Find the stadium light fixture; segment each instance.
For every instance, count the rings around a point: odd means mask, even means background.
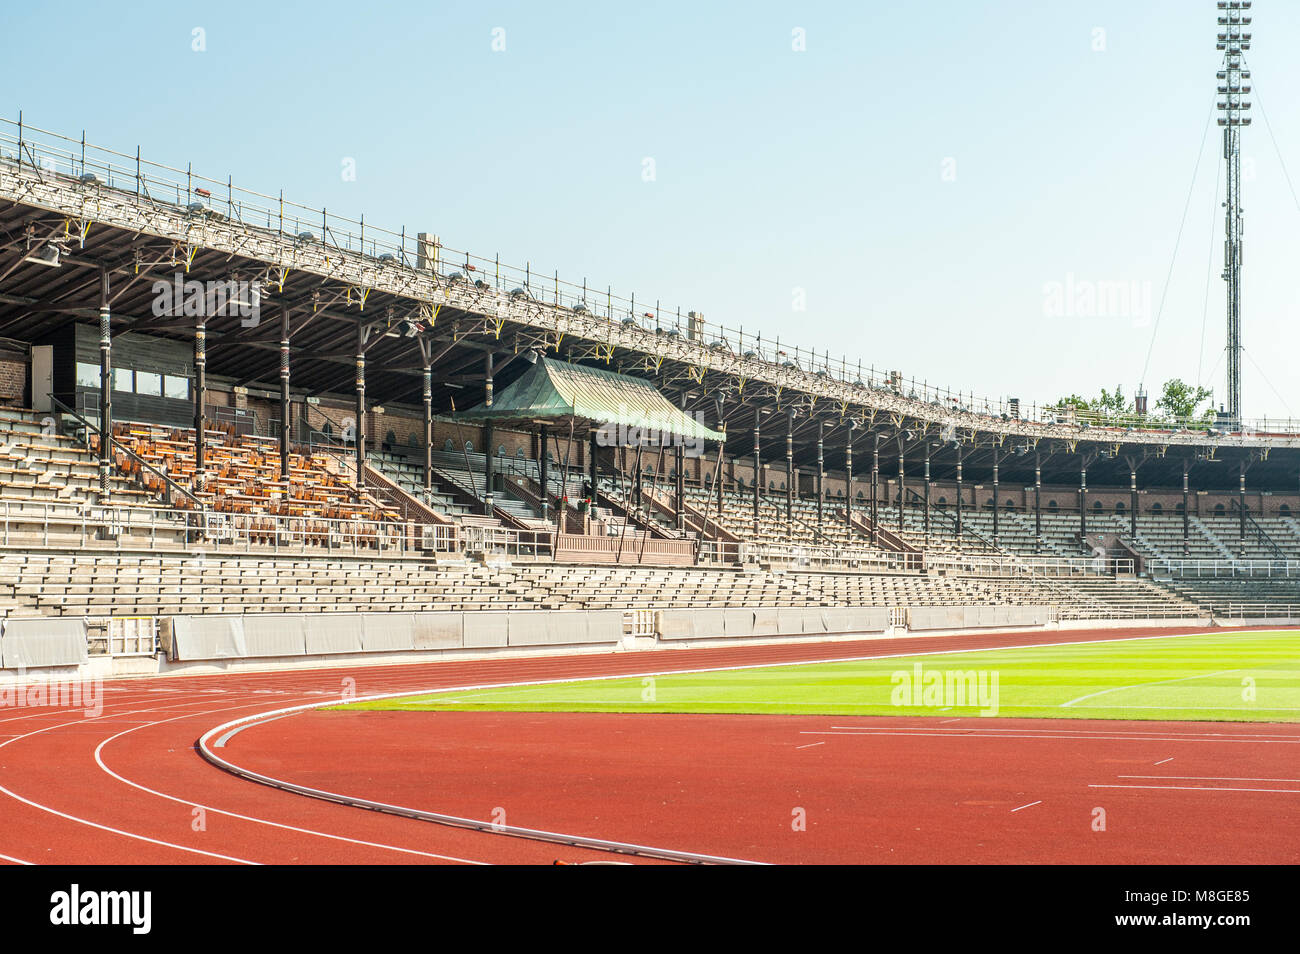
[[[1227,188],[1225,205],[1226,225],[1225,257],[1222,276],[1226,283],[1227,353],[1227,419],[1231,428],[1237,426],[1243,417],[1241,401],[1241,356],[1240,303],[1243,213],[1241,205],[1240,128],[1250,124],[1250,102],[1242,97],[1250,92],[1250,71],[1244,68],[1243,53],[1250,49],[1252,34],[1246,30],[1252,19],[1247,13],[1251,7],[1251,0],[1218,0],[1219,15],[1216,48],[1224,54],[1222,68],[1216,72],[1218,98],[1216,105],[1220,113],[1217,124],[1223,128]]]
[[[48,267],[60,267],[60,252],[58,247],[51,244],[47,244],[32,251],[25,256],[23,261]]]

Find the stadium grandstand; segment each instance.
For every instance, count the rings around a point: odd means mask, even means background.
[[[59,666],[102,657],[120,672],[198,662],[586,646],[647,647],[676,640],[825,638],[831,635],[1016,626],[1294,620],[1300,616],[1300,426],[1293,422],[1118,419],[953,392],[778,339],[710,324],[698,310],[668,309],[443,246],[433,232],[392,232],[19,123],[0,122],[0,605],[5,621],[0,666]]]

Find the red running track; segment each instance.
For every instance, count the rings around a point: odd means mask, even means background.
[[[506,823],[764,861],[1146,861],[1297,861],[1300,726],[1011,721],[944,720],[667,716],[327,714],[308,713],[254,726],[230,739],[224,755],[259,771],[416,808],[486,819],[503,807]],[[1003,634],[422,664],[407,666],[116,680],[105,685],[103,713],[93,718],[69,707],[0,709],[0,861],[46,863],[540,863],[610,859],[606,853],[433,824],[308,798],[239,779],[206,763],[193,748],[200,734],[233,718],[356,692],[357,696],[452,686],[1134,636],[1139,632]],[[1105,808],[1107,831],[1092,832],[1093,808]],[[793,831],[794,809],[803,809],[807,830]]]

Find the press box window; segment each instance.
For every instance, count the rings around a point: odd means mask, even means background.
[[[134,392],[134,370],[128,369],[115,368],[113,371],[113,388],[116,391],[127,392]]]
[[[182,400],[189,400],[190,396],[189,385],[189,378],[167,375],[164,378],[164,396],[169,399]]]
[[[136,393],[147,396],[162,396],[162,375],[154,372],[137,371],[136,376]]]
[[[99,365],[79,362],[76,365],[76,386],[81,387],[99,389],[101,380]]]

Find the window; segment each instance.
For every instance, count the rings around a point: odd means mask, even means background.
[[[1288,504],[1282,503],[1279,507],[1279,514],[1285,516],[1290,516],[1290,508]]]
[[[1058,505],[1057,501],[1053,499],[1048,501],[1048,510],[1051,512],[1056,512],[1058,509]]]
[[[165,397],[169,399],[188,401],[190,397],[190,383],[188,377],[165,375],[163,382],[163,392]]]
[[[1124,503],[1121,501],[1117,501],[1115,505],[1115,512],[1118,514],[1123,514],[1126,509]]]
[[[1176,504],[1175,508],[1175,512],[1180,515],[1184,513],[1184,504],[1180,502]]]
[[[162,395],[162,375],[154,372],[138,371],[136,375],[136,393],[143,395],[158,397]]]
[[[1225,515],[1225,509],[1224,504],[1220,503],[1215,505],[1214,509],[1214,513],[1219,516]]]
[[[445,452],[453,452],[455,448],[454,441],[449,438],[444,441],[444,448],[443,448]]]
[[[507,450],[505,445],[499,445],[497,451],[497,456],[503,457],[507,455]]]
[[[1150,508],[1150,512],[1154,514],[1158,514],[1162,513],[1162,506],[1159,502],[1154,502]]]
[[[79,362],[76,365],[76,387],[100,388],[100,366],[92,364]]]
[[[947,504],[946,496],[940,496],[938,499],[937,506],[940,508],[946,508]]]
[[[1098,513],[1102,512],[1103,508],[1102,502],[1098,500],[1099,501],[1094,501],[1093,510]]]
[[[474,453],[474,447],[472,441],[466,441],[464,449],[466,453]]]
[[[130,369],[113,368],[113,390],[123,392],[134,392],[134,371]]]

